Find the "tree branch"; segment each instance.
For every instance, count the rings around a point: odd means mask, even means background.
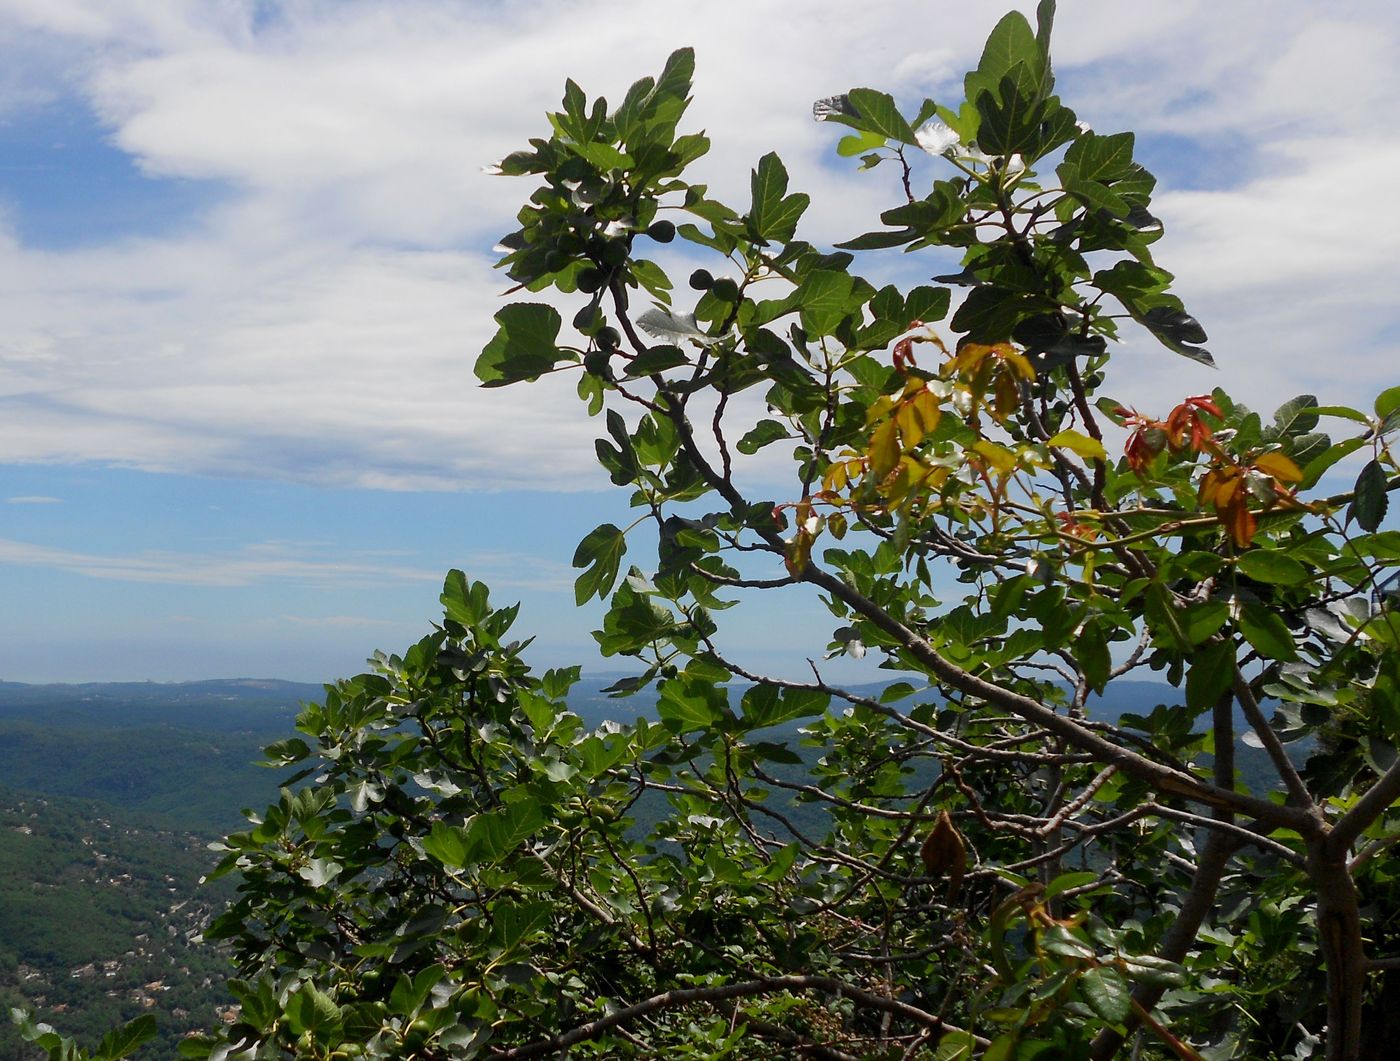
[[[655,995],[557,1036],[516,1047],[493,1051],[491,1056],[503,1061],[513,1061],[561,1053],[573,1045],[597,1038],[614,1028],[661,1010],[690,1004],[705,1003],[785,991],[818,991],[840,995],[860,1005],[886,1012],[934,1032],[959,1031],[935,1015],[897,1000],[870,992],[833,977],[817,975],[787,975],[707,987],[675,989]],[[984,1047],[990,1044],[979,1036],[975,1042]]]

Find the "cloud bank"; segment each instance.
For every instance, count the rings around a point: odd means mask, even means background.
[[[537,1],[509,4],[414,0],[147,3],[142,0],[0,0],[0,120],[60,102],[89,109],[145,176],[216,182],[226,191],[174,233],[133,234],[54,251],[0,227],[0,461],[111,464],[157,471],[250,476],[391,489],[575,488],[598,485],[588,422],[579,415],[569,384],[481,392],[469,372],[505,287],[489,250],[530,188],[525,182],[486,178],[480,169],[540,132],[566,75],[614,98],[681,44],[695,44],[700,66],[689,126],[709,129],[716,148],[695,170],[722,196],[745,201],[748,167],[774,147],[814,202],[804,234],[819,243],[865,230],[895,191],[880,172],[856,177],[834,158],[832,131],[809,121],[810,100],[858,84],[880,85],[905,99],[954,96],[999,8],[873,2],[856,15],[848,3],[715,2],[693,21],[668,4]],[[1066,101],[1098,129],[1135,128],[1162,173],[1158,204],[1168,229],[1159,256],[1208,330],[1221,371],[1212,374],[1134,339],[1119,364],[1115,394],[1145,406],[1221,384],[1265,408],[1303,389],[1352,404],[1396,380],[1399,314],[1392,295],[1400,208],[1386,190],[1400,150],[1400,76],[1391,59],[1400,44],[1400,14],[1383,4],[1089,2],[1062,4],[1057,58]]]

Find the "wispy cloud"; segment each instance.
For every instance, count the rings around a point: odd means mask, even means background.
[[[102,580],[212,587],[238,587],[272,583],[336,589],[442,582],[446,569],[405,563],[399,554],[358,550],[337,556],[318,543],[266,541],[246,544],[235,550],[201,552],[143,551],[121,554],[89,553],[0,537],[0,565],[45,568]],[[460,563],[472,576],[502,590],[540,590],[554,592],[570,589],[576,573],[566,565],[529,554],[506,552],[469,553]]]
[[[251,476],[392,489],[570,489],[602,482],[593,466],[590,425],[578,412],[569,380],[523,389],[478,391],[469,372],[504,287],[487,251],[530,189],[525,182],[485,178],[479,168],[539,133],[566,74],[613,99],[679,44],[696,44],[700,62],[691,125],[711,131],[716,149],[696,170],[719,194],[743,203],[753,160],[775,146],[813,202],[807,238],[831,241],[869,228],[894,189],[877,173],[858,178],[833,161],[831,131],[809,121],[810,100],[859,83],[951,100],[998,8],[874,2],[855,16],[846,2],[811,0],[800,12],[777,0],[716,0],[702,21],[638,0],[494,4],[417,0],[237,5],[100,0],[0,0],[0,57],[31,56],[0,87],[0,112],[73,87],[146,174],[220,181],[232,190],[183,232],[54,253],[0,233],[0,460],[60,462],[96,461],[147,469]],[[1215,375],[1143,344],[1129,344],[1118,396],[1140,400],[1227,384],[1263,406],[1308,386],[1330,400],[1356,402],[1393,379],[1399,318],[1386,278],[1396,275],[1400,204],[1374,189],[1400,158],[1399,13],[1386,3],[1088,1],[1061,6],[1060,69],[1077,111],[1100,129],[1131,127],[1174,145],[1170,169],[1220,174],[1219,186],[1163,184],[1159,207],[1169,229],[1159,253],[1210,332],[1221,371]],[[168,572],[180,564],[160,557],[80,561],[96,570]],[[220,577],[253,577],[227,557]]]
[[[321,560],[284,549],[248,546],[236,551],[213,553],[145,551],[123,555],[89,553],[0,538],[0,563],[54,569],[94,578],[132,582],[171,583],[192,586],[233,587],[275,581],[339,587],[440,580],[441,571],[345,560]]]
[[[265,624],[277,626],[289,626],[303,628],[355,629],[377,627],[398,627],[399,623],[392,620],[356,615],[333,615],[321,616],[281,615],[264,620]]]
[[[56,497],[41,495],[22,495],[8,497],[4,500],[7,504],[24,505],[40,505],[59,504],[63,503],[63,499]]]

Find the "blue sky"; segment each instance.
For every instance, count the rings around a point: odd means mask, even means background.
[[[600,521],[627,522],[626,500],[593,469],[590,426],[564,386],[481,392],[469,375],[503,288],[490,250],[529,188],[480,171],[539,131],[566,75],[614,95],[680,44],[695,44],[700,62],[692,125],[708,128],[716,147],[699,171],[719,193],[742,201],[752,161],[775,146],[813,202],[807,238],[832,241],[864,229],[894,190],[834,159],[831,131],[809,121],[811,99],[865,83],[909,99],[950,98],[1003,4],[842,3],[754,1],[709,4],[703,22],[681,17],[679,5],[542,0],[506,5],[465,0],[173,0],[0,0],[0,506],[0,680],[184,679],[245,674],[322,681],[355,670],[373,648],[399,649],[427,630],[444,570],[460,565],[524,607],[521,632],[538,634],[537,661],[611,667],[590,654],[595,611],[573,609],[569,560],[578,539]],[[1264,410],[1301,391],[1356,405],[1400,379],[1395,284],[1400,208],[1390,191],[1400,158],[1400,16],[1386,3],[1063,1],[1057,35],[1062,94],[1097,130],[1137,129],[1140,156],[1161,178],[1157,203],[1169,231],[1159,256],[1208,330],[1221,370],[1214,374],[1130,341],[1116,364],[1115,395],[1145,405],[1222,385]],[[741,609],[729,634],[763,665],[795,673],[824,646],[829,625],[813,602],[787,598]]]

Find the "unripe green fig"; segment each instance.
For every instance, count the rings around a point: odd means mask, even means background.
[[[740,296],[738,286],[731,278],[722,278],[715,281],[710,292],[718,299],[727,302],[737,302]]]

